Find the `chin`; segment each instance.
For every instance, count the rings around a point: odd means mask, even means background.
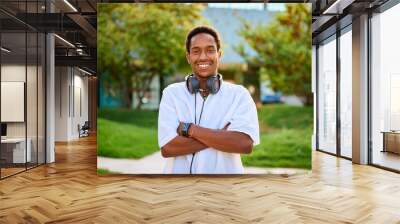
[[[198,72],[196,73],[199,77],[204,78],[206,78],[211,76],[215,73],[211,72]]]

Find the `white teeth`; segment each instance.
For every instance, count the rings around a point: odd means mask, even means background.
[[[209,66],[208,64],[199,64],[200,69],[201,68],[205,68]]]

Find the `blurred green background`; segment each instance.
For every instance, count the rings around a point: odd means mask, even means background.
[[[311,90],[311,4],[231,4],[227,3],[215,4],[210,3],[184,4],[173,3],[163,4],[119,4],[98,4],[98,66],[100,87],[99,92],[98,135],[98,155],[102,157],[139,159],[158,151],[157,132],[158,107],[162,91],[168,84],[182,81],[191,70],[185,59],[185,40],[187,32],[196,25],[206,24],[215,27],[220,34],[223,54],[219,69],[225,80],[243,85],[248,89],[257,105],[261,135],[261,144],[255,147],[251,155],[241,155],[244,166],[302,168],[311,169],[311,138],[313,126],[313,113],[312,109],[313,97]]]

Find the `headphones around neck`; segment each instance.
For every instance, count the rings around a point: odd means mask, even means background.
[[[222,76],[221,74],[216,74],[218,75],[214,75],[207,78],[206,85],[206,89],[209,93],[214,94],[218,92],[220,88],[221,84]],[[200,80],[193,74],[186,76],[186,84],[188,91],[192,94],[196,93],[200,91]]]

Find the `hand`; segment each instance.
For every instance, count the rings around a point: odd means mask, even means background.
[[[179,136],[182,136],[182,134],[183,122],[180,122],[177,129],[177,132]]]
[[[188,132],[188,136],[191,137],[193,136],[195,127],[196,126],[198,125],[193,124],[189,127]]]
[[[192,124],[189,129],[188,132],[189,137],[192,137],[194,133],[197,126],[198,125]],[[229,121],[224,127],[222,130],[227,130],[228,126],[229,128],[230,123]]]

